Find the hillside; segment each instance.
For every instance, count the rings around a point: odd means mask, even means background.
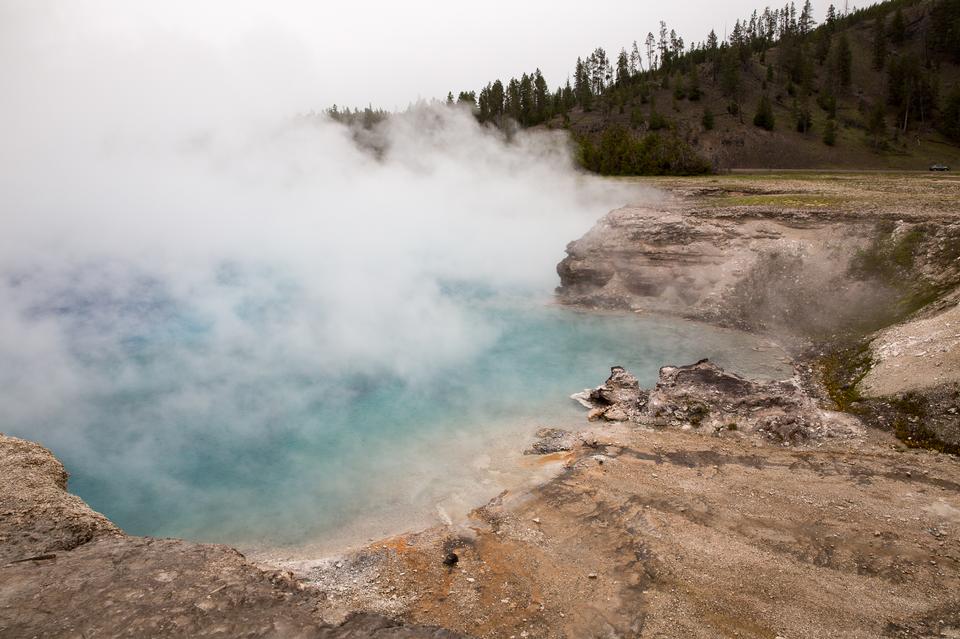
[[[646,65],[636,41],[612,60],[601,48],[578,60],[572,81],[550,94],[539,70],[504,83],[498,80],[475,92],[460,92],[457,102],[472,105],[479,120],[510,130],[516,127],[567,128],[579,145],[583,166],[603,174],[690,173],[743,168],[828,168],[925,169],[932,163],[960,164],[960,0],[892,0],[842,16],[831,6],[826,21],[816,26],[809,1],[800,11],[792,4],[738,21],[728,40],[722,43],[712,31],[705,41],[685,47],[682,38],[661,23],[659,39],[651,33],[646,36]]]

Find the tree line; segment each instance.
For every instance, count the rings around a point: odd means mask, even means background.
[[[602,122],[599,134],[579,134],[581,162],[590,169],[606,173],[647,172],[698,172],[709,167],[684,140],[662,104],[664,89],[674,106],[681,101],[699,102],[708,83],[723,99],[703,105],[700,121],[703,131],[714,128],[716,106],[738,119],[769,131],[785,126],[804,134],[812,134],[815,109],[821,109],[820,134],[825,145],[837,144],[837,104],[858,103],[870,142],[881,148],[890,133],[905,134],[913,127],[933,124],[946,136],[960,143],[960,85],[941,91],[939,67],[943,61],[960,63],[960,0],[935,0],[922,27],[909,21],[904,12],[923,0],[892,0],[846,13],[830,5],[821,24],[816,23],[811,0],[798,7],[793,1],[776,8],[768,7],[737,20],[728,36],[722,39],[712,30],[703,41],[688,43],[662,20],[658,29],[612,56],[601,47],[577,58],[567,81],[551,90],[540,68],[506,80],[495,79],[479,89],[447,94],[446,103],[469,108],[480,122],[506,129],[542,125],[569,126],[572,111],[597,114]],[[852,95],[854,49],[850,39],[851,26],[870,25],[870,64],[883,78],[883,96]],[[371,109],[338,111],[335,106],[329,115],[341,121],[374,123],[387,114]],[[755,77],[759,69],[762,73],[761,93],[755,104],[745,105],[747,77]],[[783,105],[786,98],[789,122],[777,121],[773,102]]]

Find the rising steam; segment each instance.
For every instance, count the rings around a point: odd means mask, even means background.
[[[374,132],[381,155],[357,144],[350,129],[322,118],[294,117],[311,109],[309,84],[323,79],[296,59],[296,44],[274,42],[232,50],[210,47],[177,33],[115,32],[63,7],[48,18],[21,5],[3,10],[0,119],[0,204],[0,429],[43,442],[77,466],[111,477],[153,477],[157,491],[182,496],[190,482],[176,462],[186,452],[216,442],[267,444],[321,427],[289,416],[307,414],[313,402],[349,400],[359,378],[382,376],[414,380],[466,360],[496,337],[497,325],[468,310],[451,291],[466,289],[548,295],[565,245],[626,196],[580,175],[573,168],[566,138],[552,133],[520,133],[510,143],[460,109],[423,105],[385,121]],[[243,465],[223,449],[209,453]]]

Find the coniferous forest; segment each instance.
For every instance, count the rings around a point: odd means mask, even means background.
[[[511,133],[522,127],[566,128],[576,144],[580,163],[590,171],[610,175],[665,174],[698,174],[732,167],[769,164],[756,150],[764,146],[774,159],[797,162],[797,168],[846,165],[881,165],[890,159],[923,164],[926,147],[950,149],[940,154],[958,155],[960,129],[960,0],[892,0],[846,13],[830,4],[821,23],[814,19],[814,6],[807,0],[801,7],[792,2],[776,9],[768,7],[736,22],[725,38],[712,31],[700,41],[688,42],[665,23],[613,54],[599,47],[577,58],[569,76],[552,89],[539,68],[508,80],[496,79],[479,88],[447,93],[446,103],[469,108],[480,122]],[[389,114],[370,108],[350,111],[333,108],[328,113],[338,121],[370,126]]]

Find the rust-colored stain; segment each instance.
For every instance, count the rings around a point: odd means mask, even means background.
[[[562,452],[557,452],[539,456],[535,459],[538,465],[546,465],[550,463],[559,462],[567,463],[574,458],[574,453],[571,451],[560,451]]]
[[[407,535],[397,535],[373,544],[372,548],[380,548],[393,550],[400,555],[406,554],[412,550],[412,547],[408,541]]]

